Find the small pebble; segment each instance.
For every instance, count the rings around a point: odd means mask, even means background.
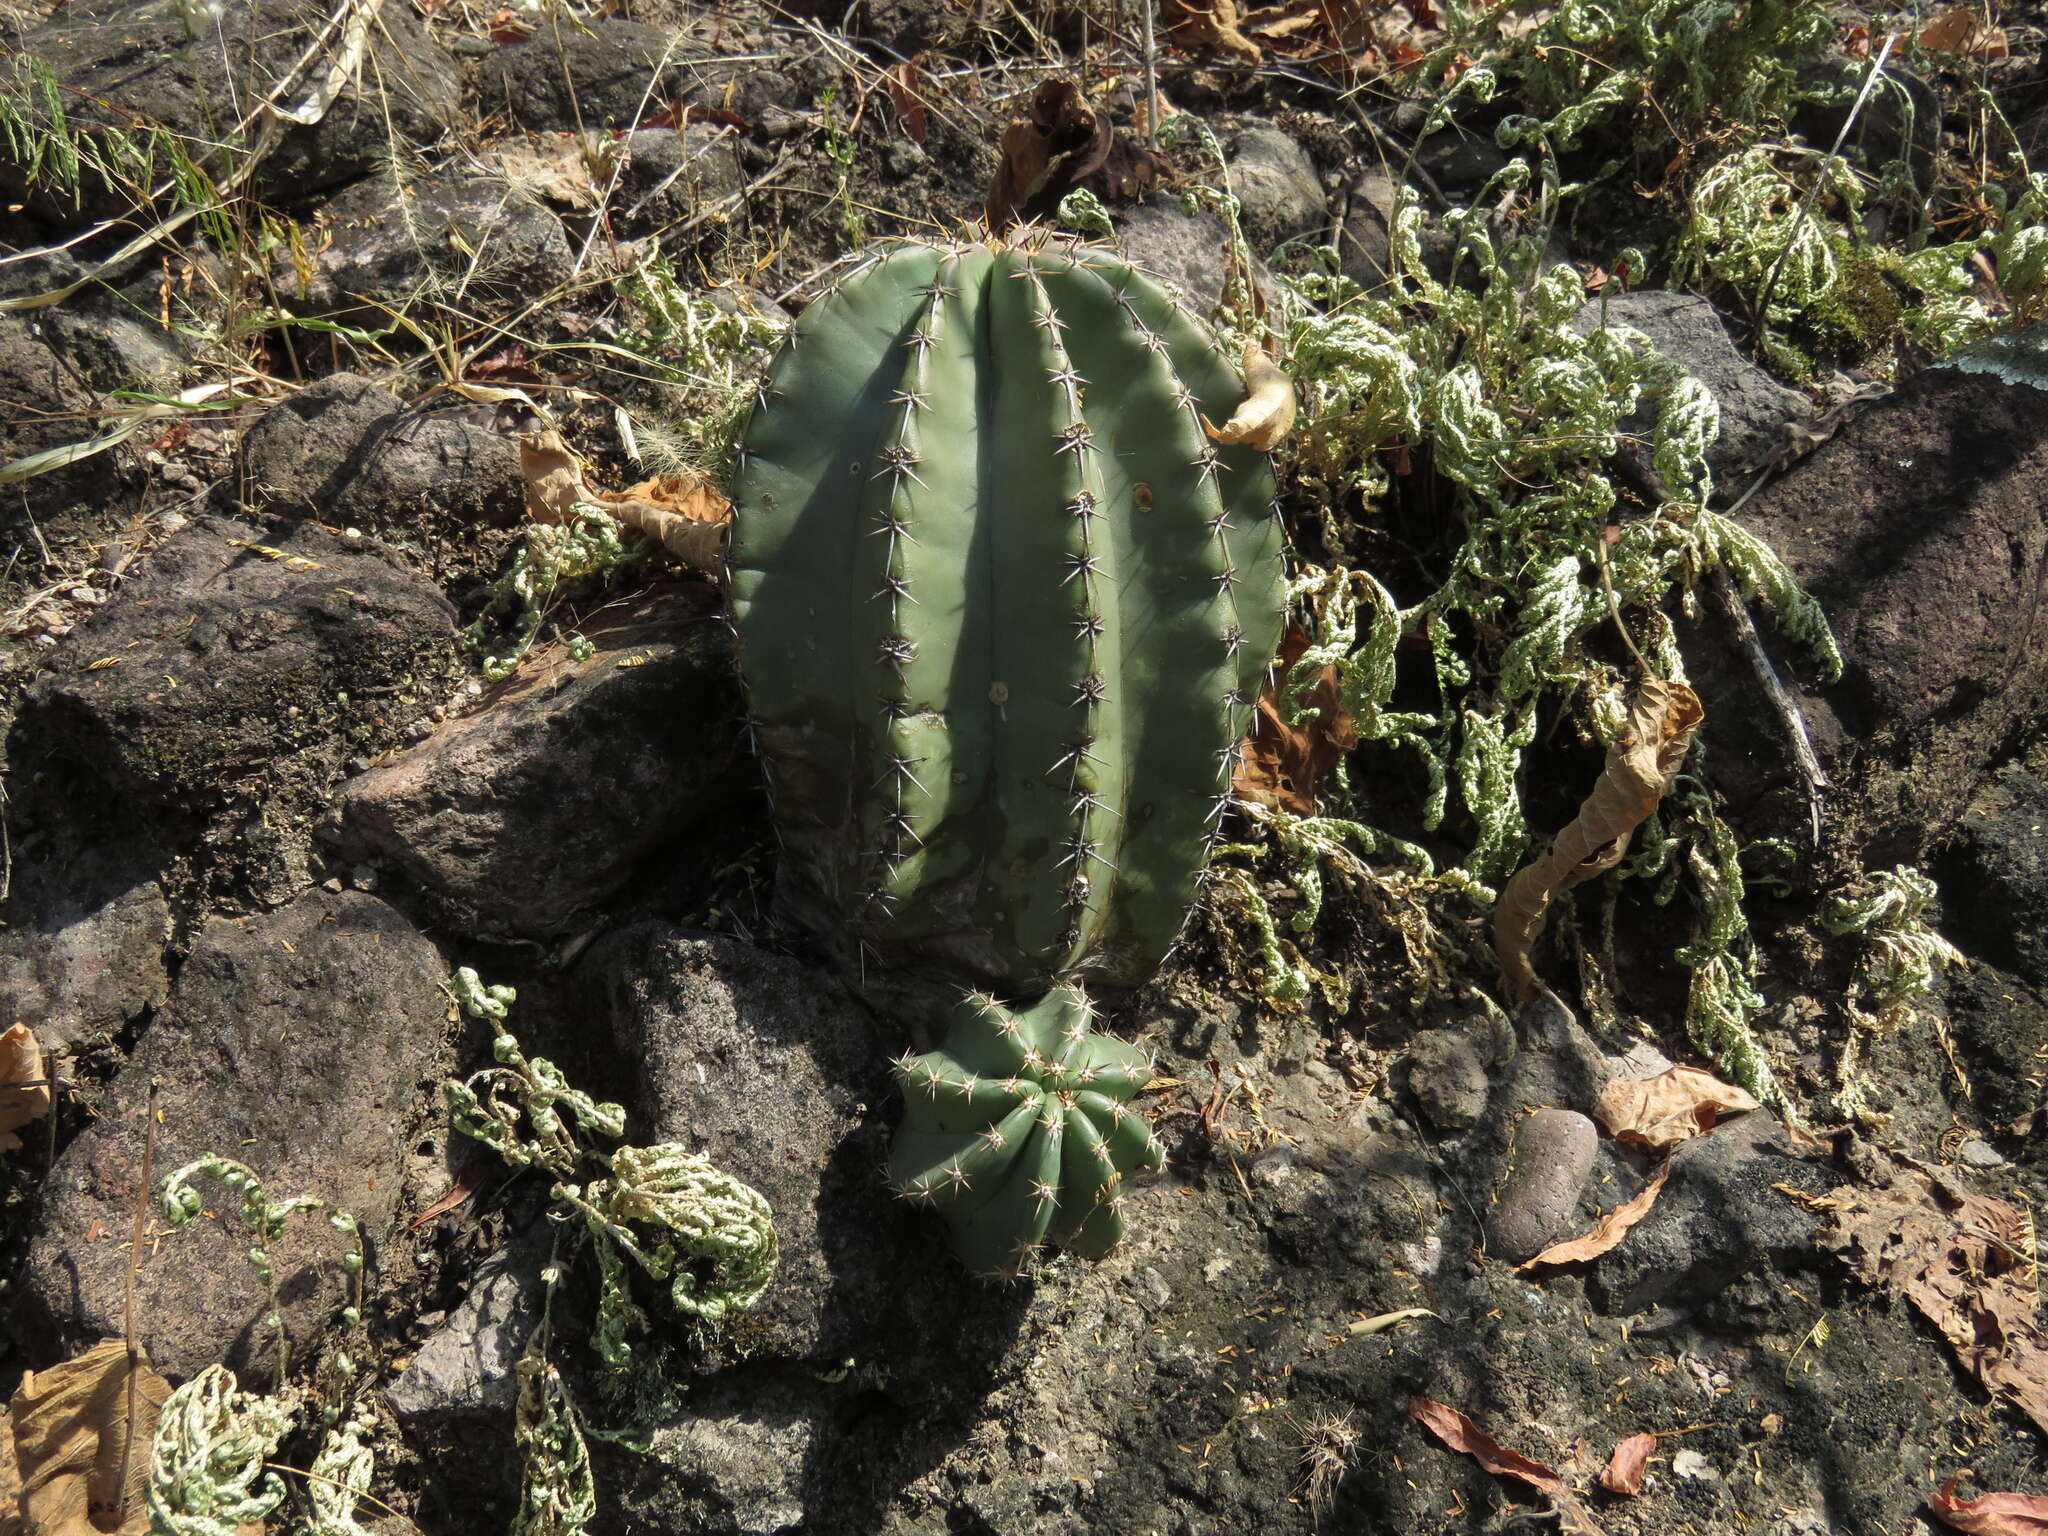
[[[1595,1158],[1599,1134],[1590,1118],[1573,1111],[1544,1107],[1521,1121],[1516,1128],[1512,1167],[1487,1224],[1490,1251],[1516,1264],[1531,1258],[1560,1237],[1573,1214]]]
[[[1988,1168],[2003,1166],[2006,1160],[1989,1143],[1977,1138],[1970,1138],[1960,1145],[1959,1154],[1963,1162],[1973,1167]]]
[[[1718,1478],[1719,1474],[1702,1454],[1693,1450],[1686,1449],[1675,1452],[1671,1464],[1673,1473],[1680,1477],[1696,1480],[1712,1480]]]

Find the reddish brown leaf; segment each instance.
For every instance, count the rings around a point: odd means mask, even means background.
[[[1407,1406],[1408,1414],[1453,1450],[1473,1456],[1487,1472],[1520,1480],[1544,1495],[1558,1515],[1560,1536],[1603,1536],[1602,1531],[1556,1470],[1504,1447],[1480,1429],[1465,1414],[1427,1398],[1412,1397]]]
[[[452,1186],[423,1209],[411,1222],[411,1230],[418,1231],[441,1216],[463,1204],[475,1194],[474,1169],[473,1165],[462,1170]]]
[[[2048,1498],[2014,1493],[1990,1493],[1973,1500],[1959,1499],[1954,1492],[1959,1478],[1951,1476],[1930,1499],[1930,1509],[1944,1524],[1969,1536],[2048,1536]]]
[[[1453,1450],[1473,1456],[1489,1473],[1515,1478],[1545,1493],[1564,1492],[1564,1480],[1554,1469],[1504,1447],[1474,1424],[1468,1416],[1446,1405],[1421,1397],[1412,1397],[1407,1406],[1408,1414]]]
[[[1670,1166],[1667,1161],[1649,1185],[1630,1200],[1604,1213],[1591,1233],[1550,1247],[1518,1267],[1524,1270],[1535,1266],[1584,1262],[1598,1257],[1615,1247],[1630,1228],[1642,1219],[1650,1210],[1668,1177]]]
[[[928,128],[926,109],[922,96],[916,60],[911,58],[884,71],[885,88],[907,134],[919,147],[925,145]]]
[[[1657,1444],[1656,1436],[1646,1432],[1629,1436],[1617,1444],[1597,1480],[1601,1487],[1614,1494],[1632,1496],[1639,1491],[1649,1459]]]
[[[985,214],[990,231],[1000,233],[1012,225],[1052,219],[1066,194],[1083,186],[1108,202],[1128,202],[1157,180],[1166,163],[1156,151],[1116,131],[1105,114],[1091,107],[1073,81],[1048,79],[1035,92],[1028,117],[1014,119],[1003,131],[999,143],[1000,158],[986,199]]]
[[[1287,723],[1280,708],[1280,694],[1293,666],[1307,647],[1307,636],[1292,628],[1284,636],[1271,677],[1259,697],[1252,731],[1241,746],[1231,791],[1239,798],[1298,816],[1314,815],[1316,808],[1315,786],[1356,743],[1356,734],[1340,703],[1340,684],[1334,668],[1326,669],[1304,701],[1320,713],[1300,727]]]

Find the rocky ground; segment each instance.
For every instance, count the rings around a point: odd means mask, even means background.
[[[444,987],[458,965],[515,988],[519,1038],[629,1110],[630,1139],[699,1148],[770,1199],[783,1261],[759,1307],[717,1332],[666,1327],[652,1373],[622,1381],[574,1347],[593,1295],[581,1274],[559,1296],[562,1365],[592,1424],[644,1430],[644,1448],[595,1441],[599,1531],[644,1533],[1285,1532],[1932,1533],[1937,1484],[2044,1491],[2048,1352],[2007,1319],[2015,1379],[1991,1394],[1927,1311],[1848,1252],[1838,1212],[1891,1148],[1937,1171],[1943,1189],[2031,1206],[2042,1186],[2048,956],[2033,919],[2048,903],[2048,393],[1983,372],[1907,367],[1892,390],[1794,388],[1757,366],[1708,298],[1652,289],[1605,300],[1714,391],[1725,484],[1778,467],[1740,514],[1824,604],[1849,664],[1840,682],[1791,681],[1831,788],[1823,850],[1749,893],[1769,1005],[1758,1031],[1802,1115],[1738,1114],[1664,1156],[1601,1134],[1589,1117],[1605,1085],[1703,1061],[1682,1028],[1673,913],[1630,885],[1612,908],[1620,1020],[1548,1000],[1504,1013],[1478,915],[1444,904],[1449,985],[1418,985],[1392,908],[1334,886],[1319,937],[1349,996],[1281,1009],[1259,994],[1235,916],[1206,910],[1170,970],[1107,1015],[1159,1060],[1145,1103],[1169,1154],[1113,1257],[990,1287],[957,1271],[935,1222],[887,1195],[891,1055],[924,1040],[903,997],[853,985],[774,907],[774,856],[715,583],[651,559],[572,590],[515,673],[487,684],[464,637],[522,537],[524,408],[539,400],[613,484],[636,478],[616,422],[689,406],[694,355],[617,305],[636,258],[658,248],[684,286],[769,318],[800,307],[867,238],[973,220],[1039,83],[1080,66],[1122,136],[1142,95],[1122,14],[890,0],[809,17],[668,5],[589,17],[388,1],[317,123],[270,114],[226,220],[170,228],[57,303],[0,310],[0,463],[133,427],[95,455],[0,484],[0,677],[7,719],[0,1022],[32,1025],[62,1080],[54,1111],[0,1159],[0,1389],[122,1331],[142,1173],[220,1151],[360,1217],[373,1255],[365,1319],[344,1329],[340,1239],[297,1226],[273,1250],[298,1371],[347,1350],[371,1381],[379,1529],[459,1536],[508,1527],[519,1489],[515,1378],[555,1240],[544,1190],[453,1130],[438,1084],[484,1063],[489,1041]],[[1325,242],[1362,282],[1385,270],[1390,199],[1421,109],[1313,71],[1168,45],[1162,88],[1220,135],[1254,251]],[[34,53],[88,110],[206,138],[324,22],[292,0],[230,0],[219,49],[189,47],[190,12],[164,0],[76,0],[6,16],[0,51]],[[1868,1040],[1863,1119],[1827,1115],[1856,952],[1819,924],[1821,888],[1847,868],[1904,862],[1939,879],[1939,930],[1966,955],[1902,1027]],[[1711,603],[1676,616],[1722,814],[1744,839],[1808,844],[1806,789],[1729,622]],[[138,1338],[173,1381],[220,1361],[268,1381],[264,1290],[223,1223],[146,1236],[135,1294]],[[132,170],[55,197],[0,139],[0,301],[49,294],[97,269],[136,227]],[[1099,181],[1130,253],[1213,304],[1227,231],[1173,196],[1184,155]],[[1449,1405],[1557,1475],[1549,1492],[1444,1447],[1409,1412],[1417,1397]],[[1490,137],[1443,131],[1421,141],[1411,174],[1453,204],[1502,163]],[[1516,1267],[1641,1192],[1664,1169],[1649,1214],[1593,1262]],[[1304,550],[1369,540],[1379,508],[1286,505]],[[1607,214],[1557,237],[1556,254],[1594,271],[1638,232]],[[1659,1437],[1638,1493],[1594,1484],[1618,1442]],[[2008,59],[1998,80],[2011,116],[2041,106],[2039,60]],[[1533,816],[1568,817],[1581,773],[1532,790]]]

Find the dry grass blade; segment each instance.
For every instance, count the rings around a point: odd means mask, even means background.
[[[1515,999],[1528,1002],[1542,991],[1529,956],[1545,925],[1553,897],[1616,866],[1635,831],[1668,793],[1704,716],[1698,696],[1687,686],[1652,678],[1641,683],[1629,712],[1628,727],[1611,746],[1603,774],[1575,820],[1558,834],[1547,853],[1519,871],[1507,885],[1496,908],[1493,930],[1497,956]]]

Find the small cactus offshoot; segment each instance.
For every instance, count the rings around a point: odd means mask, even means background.
[[[894,1067],[907,1107],[892,1159],[892,1183],[904,1198],[937,1207],[952,1228],[956,1254],[970,1270],[986,1276],[1014,1277],[1041,1246],[1051,1244],[1090,1260],[1106,1256],[1124,1234],[1118,1199],[1126,1175],[1159,1170],[1164,1158],[1146,1120],[1129,1102],[1151,1075],[1151,1061],[1135,1045],[1092,1031],[1093,1009],[1080,987],[1064,985],[1014,1012],[986,994],[969,994],[955,1007],[945,1045],[933,1053],[903,1056]]]

